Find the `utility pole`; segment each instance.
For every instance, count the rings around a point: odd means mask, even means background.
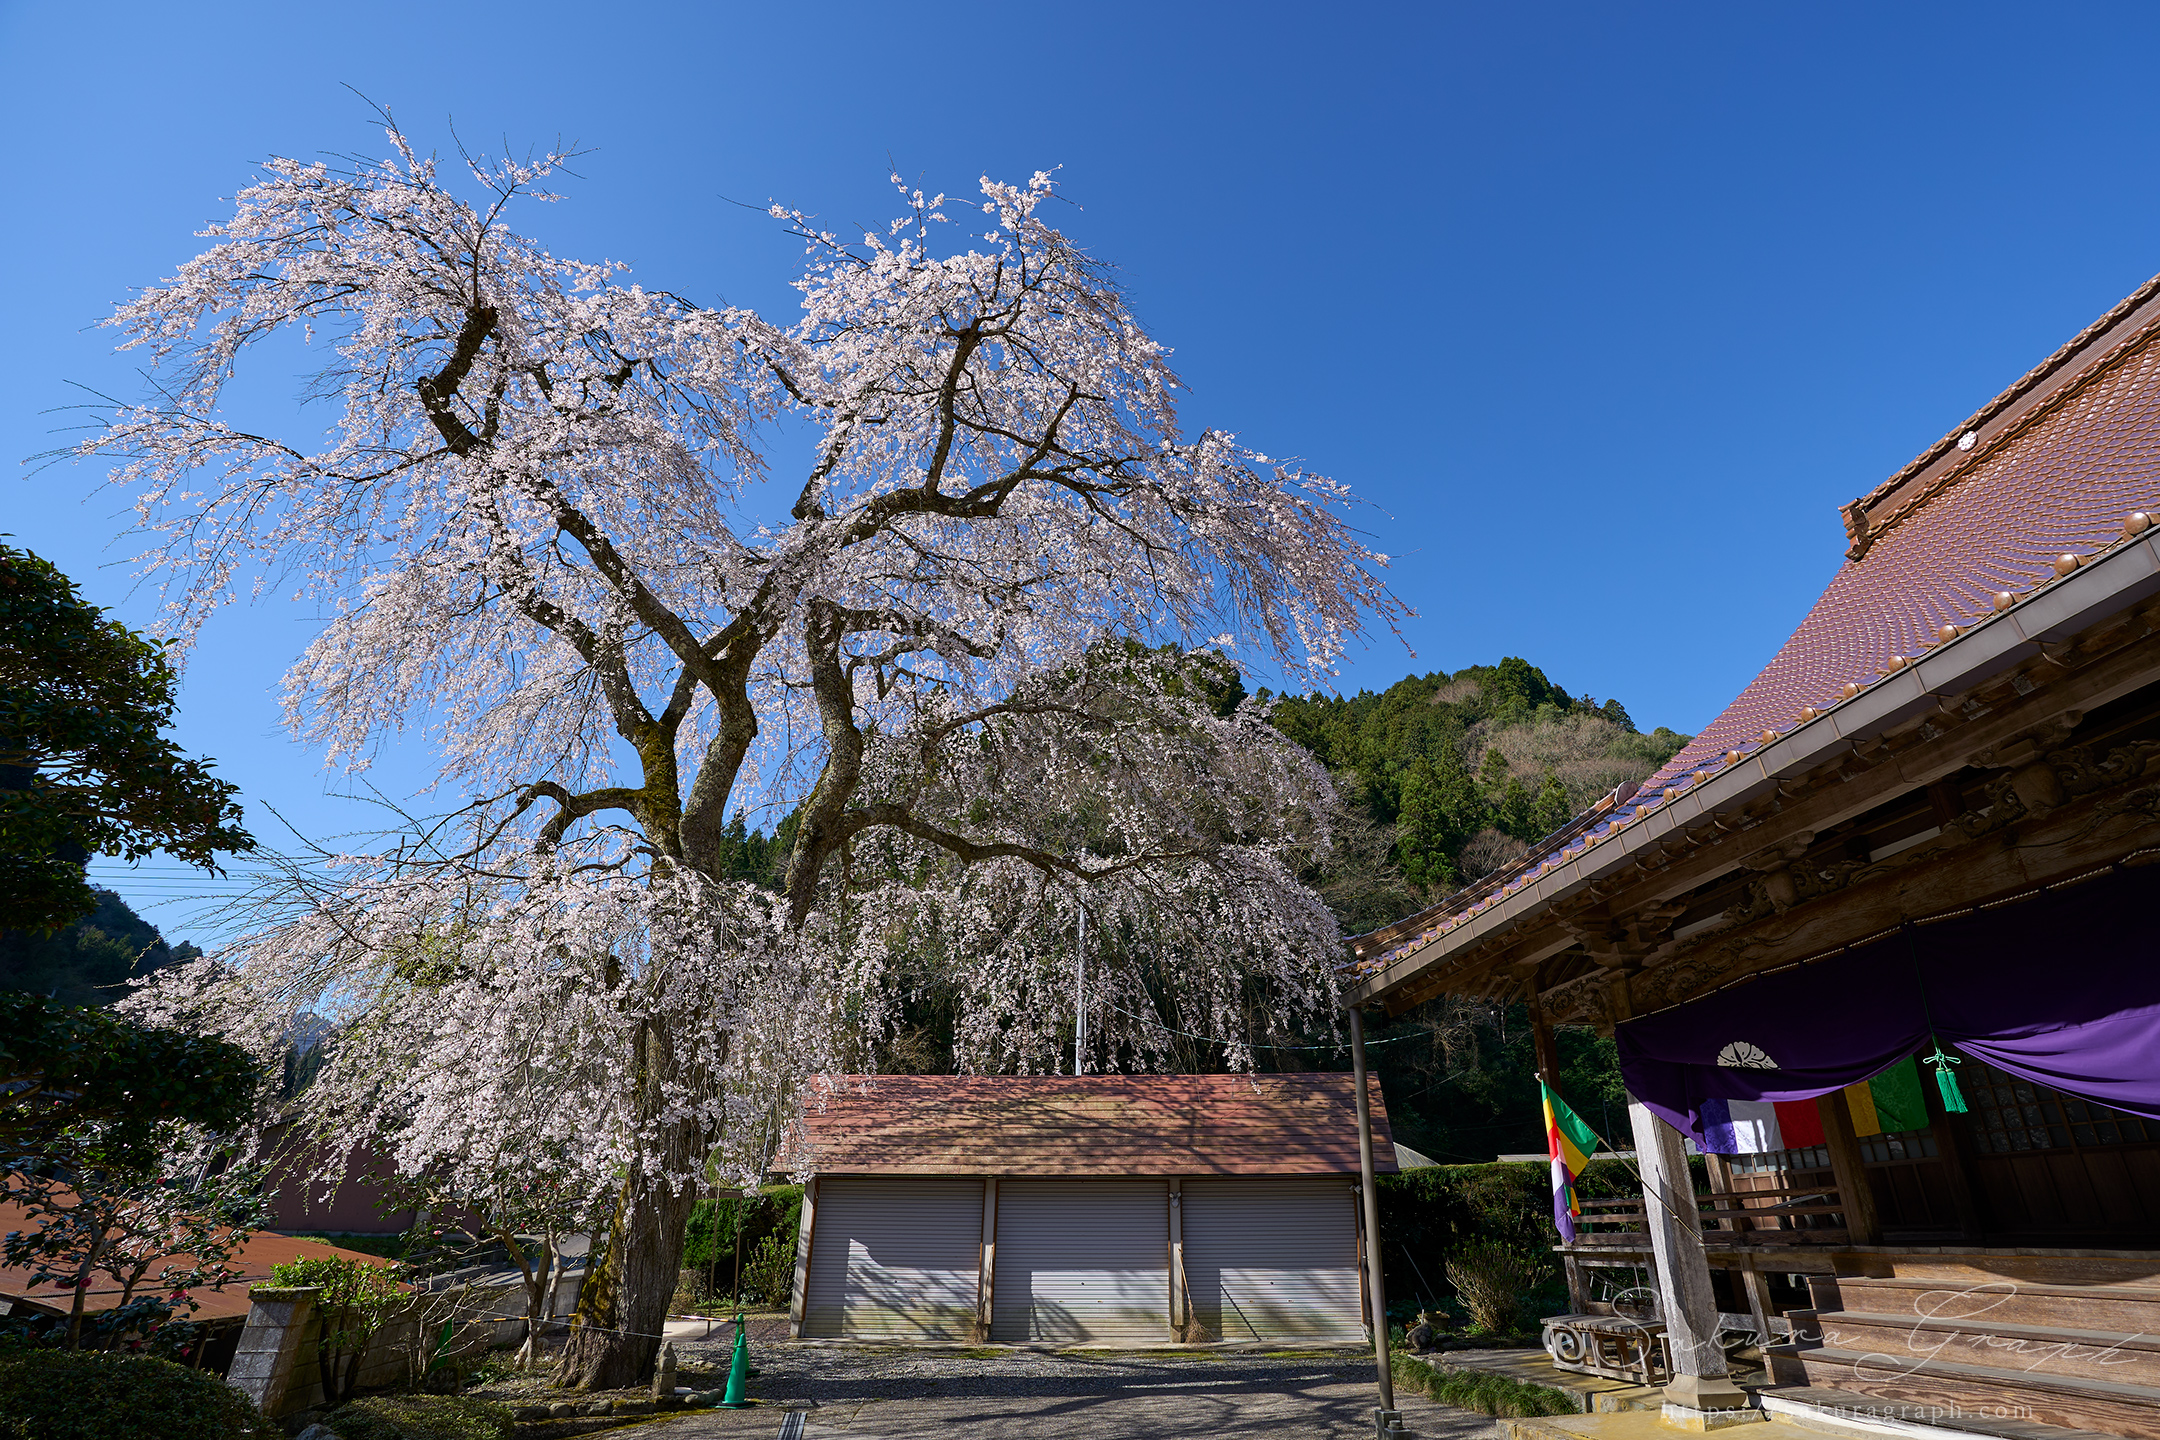
[[[1086,1002],[1086,912],[1084,902],[1079,905],[1078,920],[1078,939],[1076,953],[1076,1024],[1073,1074],[1077,1077],[1083,1073],[1086,1038],[1085,1008]]]
[[[1401,1432],[1401,1420],[1394,1403],[1377,1197],[1374,1152],[1363,1023],[1361,1008],[1354,1004],[1348,1007],[1360,1153],[1360,1198],[1364,1216],[1365,1256],[1371,1325],[1381,1406],[1374,1412],[1376,1437]]]

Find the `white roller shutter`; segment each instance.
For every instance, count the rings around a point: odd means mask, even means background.
[[[1007,1181],[1000,1182],[991,1338],[997,1342],[1136,1345],[1169,1342],[1168,1193],[1167,1182],[1125,1180]]]
[[[967,1340],[974,1320],[982,1227],[983,1182],[977,1179],[907,1178],[879,1179],[826,1178],[820,1181],[814,1212],[803,1331],[805,1337],[910,1340]]]
[[[1364,1339],[1352,1186],[1347,1179],[1209,1179],[1184,1180],[1182,1225],[1185,1268],[1197,1321],[1222,1341],[1357,1342]]]

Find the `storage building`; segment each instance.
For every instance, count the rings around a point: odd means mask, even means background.
[[[790,1327],[801,1338],[1132,1346],[1205,1342],[1361,1343],[1365,1338],[1355,1090],[1348,1074],[1061,1077],[833,1077],[821,1083],[791,1144],[791,1168],[808,1174]],[[1378,1170],[1396,1170],[1376,1080],[1371,1087]]]

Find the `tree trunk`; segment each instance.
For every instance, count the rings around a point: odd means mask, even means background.
[[[677,1286],[687,1224],[696,1199],[694,1186],[678,1191],[640,1174],[628,1180],[619,1199],[601,1266],[588,1272],[574,1315],[571,1331],[555,1373],[555,1384],[585,1389],[618,1389],[640,1386],[649,1381],[660,1344],[669,1302]]]
[[[685,1119],[657,1127],[659,1155],[648,1158],[657,1163],[635,1166],[620,1190],[601,1265],[590,1267],[573,1317],[571,1331],[553,1376],[555,1385],[589,1390],[641,1387],[651,1379],[670,1302],[677,1286],[687,1227],[712,1139],[698,1121]],[[638,1047],[644,1064],[638,1090],[640,1118],[657,1119],[663,1103],[654,1077],[668,1073],[675,1060],[669,1036],[661,1026],[649,1023]],[[679,1190],[652,1172],[655,1168],[665,1175],[689,1177]]]
[[[81,1349],[81,1334],[85,1311],[87,1288],[94,1269],[105,1247],[105,1237],[101,1234],[91,1242],[75,1277],[70,1312],[66,1348],[71,1351]]]
[[[527,1332],[515,1363],[520,1370],[530,1369],[536,1363],[541,1332],[550,1315],[555,1278],[556,1236],[550,1231],[544,1234],[532,1266],[526,1270],[527,1308]]]

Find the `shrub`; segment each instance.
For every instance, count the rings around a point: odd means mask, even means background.
[[[760,1243],[754,1255],[745,1263],[742,1294],[752,1300],[770,1307],[787,1304],[792,1292],[796,1246],[791,1237],[775,1230]]]
[[[156,1436],[163,1440],[280,1440],[281,1432],[262,1418],[247,1398],[214,1375],[159,1359],[106,1352],[24,1351],[0,1359],[0,1435],[10,1440],[107,1440],[120,1436]]]
[[[1446,1266],[1447,1277],[1470,1316],[1473,1326],[1490,1334],[1511,1335],[1523,1328],[1526,1320],[1525,1295],[1542,1281],[1551,1265],[1543,1257],[1525,1252],[1501,1239],[1486,1239],[1463,1244]]]
[[[749,1271],[766,1237],[780,1233],[791,1252],[799,1230],[802,1186],[770,1186],[753,1197],[732,1196],[698,1201],[688,1222],[683,1265],[703,1272],[705,1293],[716,1297],[730,1295],[734,1290],[738,1242],[746,1296],[752,1293],[748,1281]]]
[[[323,1394],[333,1402],[351,1398],[360,1366],[374,1334],[404,1297],[387,1264],[379,1266],[341,1256],[308,1257],[272,1266],[273,1285],[320,1288],[318,1362]]]
[[[330,1413],[322,1422],[344,1440],[512,1440],[514,1423],[508,1406],[471,1397],[413,1395],[368,1397],[351,1402]]]

